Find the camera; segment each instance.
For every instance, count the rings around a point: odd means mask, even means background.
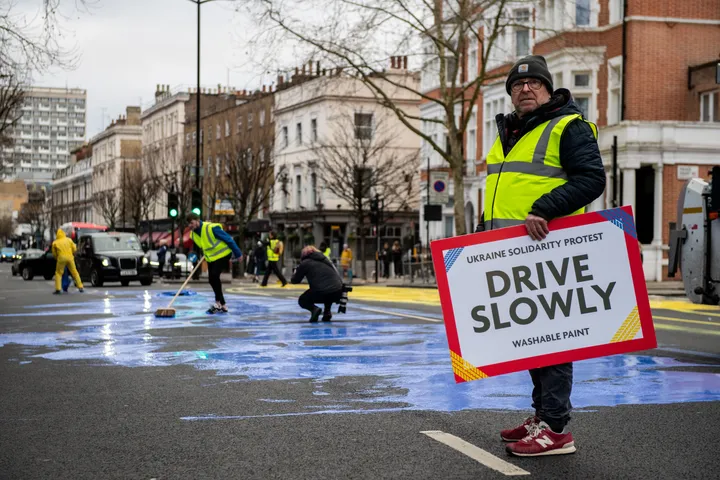
[[[339,306],[338,309],[338,313],[346,313],[346,308],[348,300],[348,293],[353,291],[352,287],[348,285],[343,283],[342,291],[340,299],[338,302]]]

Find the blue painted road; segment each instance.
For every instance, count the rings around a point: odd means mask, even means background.
[[[167,296],[161,292],[116,292],[110,295],[100,291],[78,298],[78,302],[25,308],[23,314],[4,314],[0,317],[47,316],[50,310],[64,326],[61,331],[0,334],[0,346],[18,344],[26,347],[20,357],[12,360],[25,365],[40,358],[61,361],[90,361],[127,367],[189,365],[202,370],[215,371],[218,376],[233,381],[312,379],[317,397],[329,395],[323,388],[329,380],[341,377],[368,376],[376,379],[375,388],[360,392],[314,414],[356,411],[360,403],[364,411],[388,410],[379,404],[396,403],[403,405],[392,410],[429,410],[445,412],[469,409],[529,409],[530,380],[524,372],[455,385],[451,369],[443,324],[403,321],[392,313],[422,316],[429,315],[415,310],[393,309],[380,314],[376,305],[372,312],[350,307],[346,315],[336,314],[333,324],[308,324],[306,313],[298,308],[295,299],[228,295],[231,314],[210,316],[203,313],[210,301],[207,293],[180,297],[176,303],[178,310],[177,318],[155,318],[153,312],[167,303]],[[693,368],[697,366],[661,356],[619,355],[575,363],[574,408],[631,404],[658,404],[720,400],[720,375]],[[203,344],[203,349],[183,350],[184,338]],[[293,404],[293,398],[262,398],[261,402]],[[236,417],[217,417],[210,412],[205,416],[183,418],[193,420]],[[308,414],[307,409],[283,415]],[[190,327],[194,329],[185,336],[183,330]]]

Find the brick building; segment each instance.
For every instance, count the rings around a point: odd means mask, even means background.
[[[477,127],[483,138],[482,159],[487,155],[495,136],[494,115],[512,110],[504,84],[504,75],[516,59],[529,51],[545,56],[556,88],[569,88],[587,118],[600,126],[599,143],[608,177],[606,193],[589,207],[594,210],[620,205],[633,205],[639,238],[643,246],[646,280],[666,279],[669,223],[677,220],[677,196],[689,175],[709,179],[709,168],[720,163],[720,86],[716,83],[715,74],[720,53],[720,0],[678,0],[663,2],[644,0],[539,0],[531,6],[526,2],[508,5],[512,15],[519,20],[531,18],[527,23],[531,35],[526,43],[521,22],[503,37],[508,41],[501,53],[489,60],[489,65],[500,78],[484,87],[477,115],[484,120]],[[613,179],[613,141],[617,143],[617,173]]]
[[[271,90],[265,87],[254,92],[229,90],[219,87],[215,96],[201,104],[200,155],[204,175],[202,184],[203,198],[203,217],[226,224],[232,232],[254,218],[262,218],[268,214],[269,190],[272,184],[272,155],[274,143],[273,96]],[[185,108],[185,156],[195,163],[197,143],[195,96],[191,93],[191,98]],[[246,213],[236,215],[236,211]]]

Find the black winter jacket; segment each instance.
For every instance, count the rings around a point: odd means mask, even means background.
[[[540,197],[533,205],[530,213],[548,220],[568,215],[588,205],[602,194],[605,188],[606,176],[597,142],[589,125],[580,118],[569,124],[564,131],[560,143],[560,162],[568,177],[568,182]],[[568,89],[557,89],[549,102],[523,118],[518,118],[515,112],[507,115],[499,114],[496,118],[499,135],[506,156],[521,137],[539,125],[558,116],[582,113],[573,100]],[[484,230],[480,225],[478,230]]]
[[[296,284],[301,283],[303,278],[307,277],[310,289],[317,293],[335,293],[342,289],[343,285],[342,280],[335,267],[321,252],[313,252],[302,260],[291,278],[291,283]]]

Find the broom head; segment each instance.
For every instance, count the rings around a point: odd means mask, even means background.
[[[159,308],[155,313],[155,317],[164,318],[170,318],[175,317],[176,312],[174,308]]]

